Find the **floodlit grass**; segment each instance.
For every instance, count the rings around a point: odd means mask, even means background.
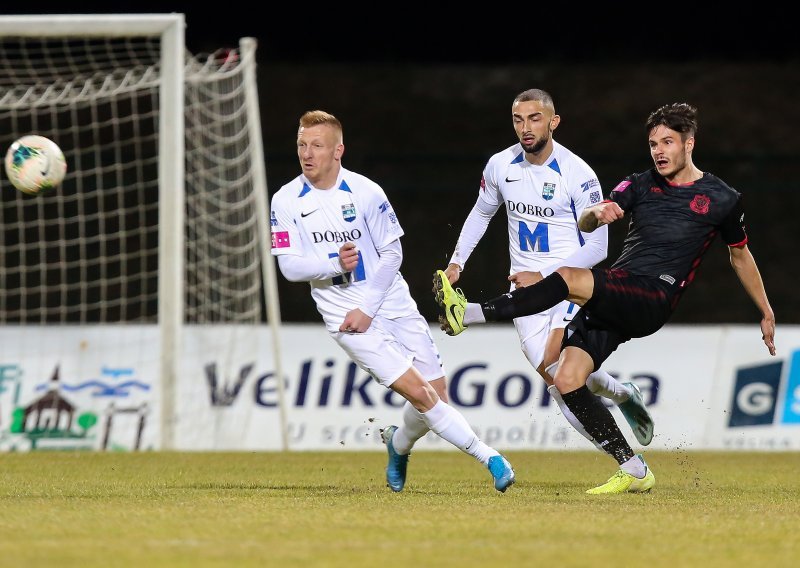
[[[641,566],[645,568],[795,566],[800,562],[800,453],[648,452],[646,456],[658,480],[653,491],[644,495],[590,496],[583,491],[606,480],[617,468],[612,459],[595,452],[508,452],[519,481],[504,494],[494,491],[488,471],[461,452],[418,451],[410,458],[407,488],[397,495],[384,486],[385,454],[379,452],[343,452],[253,453],[58,453],[6,454],[0,457],[0,566],[179,566],[374,567],[500,567]]]

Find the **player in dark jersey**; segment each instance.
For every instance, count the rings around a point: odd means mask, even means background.
[[[619,346],[630,339],[653,334],[668,321],[686,287],[693,281],[703,256],[718,233],[729,247],[731,264],[740,281],[762,315],[761,326],[763,340],[771,355],[775,355],[775,319],[756,263],[748,248],[741,194],[710,173],[703,172],[693,164],[692,156],[697,128],[697,110],[689,104],[677,103],[663,106],[650,114],[645,124],[654,169],[629,176],[612,190],[608,199],[584,211],[579,221],[580,231],[589,232],[630,215],[630,225],[620,256],[610,269],[562,268],[532,286],[518,289],[483,303],[468,303],[461,290],[454,290],[446,279],[434,275],[434,293],[441,310],[440,323],[448,335],[455,335],[471,324],[508,320],[542,311],[567,298],[582,307],[565,332],[555,383],[564,401],[586,429],[621,466],[605,484],[586,491],[591,494],[601,494],[650,491],[656,480],[641,455],[635,455],[608,409],[585,386],[587,376],[599,367]]]

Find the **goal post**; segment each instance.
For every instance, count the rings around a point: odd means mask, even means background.
[[[157,374],[158,402],[157,411],[158,435],[151,447],[167,450],[179,449],[180,403],[177,398],[187,328],[243,327],[239,333],[228,334],[231,354],[251,327],[268,322],[271,343],[260,348],[271,352],[274,376],[283,377],[280,355],[280,316],[274,260],[270,253],[267,188],[256,81],[255,38],[243,38],[238,45],[209,54],[190,54],[185,47],[185,16],[174,14],[129,14],[0,16],[0,140],[3,149],[18,137],[31,131],[52,138],[64,149],[68,164],[67,179],[56,192],[31,198],[13,192],[4,178],[0,184],[3,229],[0,238],[0,324],[34,334],[36,326],[68,330],[75,326],[105,326],[109,329],[127,328],[120,337],[126,342],[139,326],[156,325],[157,357],[152,361],[152,340],[142,330],[140,348],[148,373]],[[289,449],[282,379],[277,380],[281,449]],[[83,358],[78,358],[79,373],[90,373]],[[54,357],[37,372],[43,376],[58,357]],[[6,412],[19,412],[21,407],[6,404]],[[119,412],[119,401],[113,402],[110,412]]]

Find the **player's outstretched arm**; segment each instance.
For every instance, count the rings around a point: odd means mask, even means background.
[[[775,328],[775,316],[768,299],[760,273],[754,258],[748,247],[744,245],[739,247],[729,247],[731,264],[744,288],[762,314],[761,327],[763,340],[771,355],[776,355],[776,350],[774,342]]]
[[[485,233],[491,220],[498,209],[500,205],[488,205],[480,196],[466,218],[448,265],[444,272],[450,284],[454,284],[458,281],[461,272],[474,249]]]

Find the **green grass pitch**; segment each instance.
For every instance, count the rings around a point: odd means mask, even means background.
[[[593,451],[507,453],[517,473],[517,483],[502,495],[494,490],[489,473],[472,458],[456,451],[418,451],[412,454],[406,490],[394,494],[385,485],[383,452],[343,452],[139,453],[43,452],[3,455],[0,476],[0,566],[112,566],[167,567],[243,566],[375,568],[458,567],[534,567],[641,566],[647,568],[797,566],[800,561],[800,452],[649,452],[645,455],[658,480],[652,493],[592,497],[583,491],[606,480],[617,469],[613,459]]]

